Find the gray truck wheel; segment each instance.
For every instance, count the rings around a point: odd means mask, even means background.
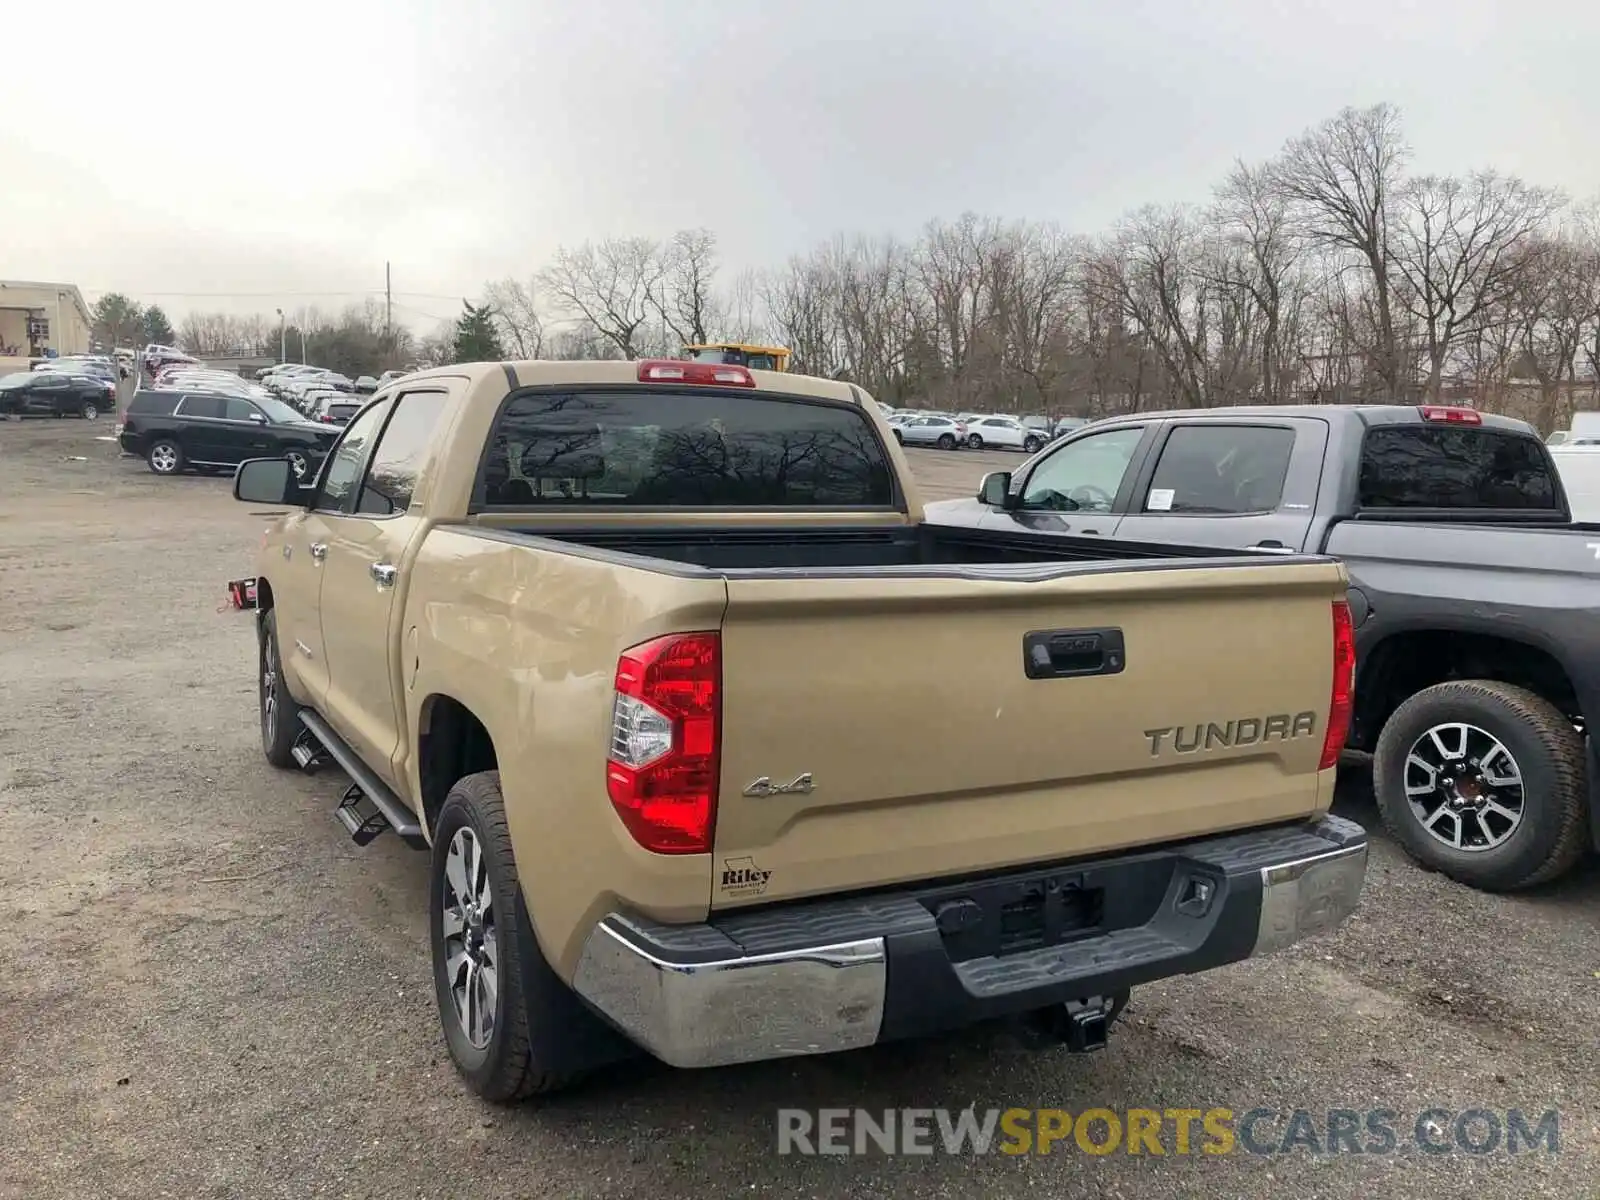
[[[430,926],[437,1004],[448,1047],[457,1068],[473,1091],[490,1102],[507,1103],[560,1090],[574,1081],[575,1074],[545,1070],[535,1052],[534,1026],[552,1015],[543,1000],[539,975],[551,976],[534,939],[519,881],[496,770],[467,776],[451,787],[432,833]]]
[[[1581,857],[1587,844],[1585,748],[1571,722],[1547,700],[1525,689],[1493,681],[1453,681],[1422,690],[1404,701],[1384,725],[1374,756],[1372,781],[1384,825],[1414,859],[1465,884],[1488,891],[1516,891],[1564,875]]]
[[[262,615],[258,635],[259,685],[258,689],[261,738],[264,754],[270,764],[279,768],[288,768],[296,765],[291,753],[299,734],[299,705],[294,702],[284,682],[274,611],[269,609]]]

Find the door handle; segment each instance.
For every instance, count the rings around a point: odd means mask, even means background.
[[[1296,552],[1294,548],[1286,546],[1278,540],[1268,540],[1250,546],[1249,549],[1280,554],[1291,554]]]
[[[313,559],[320,562],[326,558],[328,547],[327,543],[315,542],[310,544],[309,551]]]
[[[369,572],[380,587],[393,585],[397,576],[398,569],[395,565],[383,562],[374,562],[369,568]]]

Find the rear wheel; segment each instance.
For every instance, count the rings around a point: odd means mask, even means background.
[[[1041,440],[1036,436],[1029,436],[1024,439],[1023,448],[1025,452],[1031,454],[1036,452],[1041,448],[1042,444]]]
[[[497,770],[467,776],[451,787],[433,831],[430,924],[437,1004],[448,1048],[456,1067],[473,1091],[490,1102],[506,1103],[558,1090],[573,1082],[577,1075],[545,1069],[534,1049],[538,1025],[556,1017],[538,980],[551,974],[533,936],[514,859]]]
[[[170,476],[180,472],[184,464],[184,457],[181,445],[169,439],[160,439],[151,445],[147,453],[147,462],[151,471],[159,475]]]
[[[1567,717],[1548,701],[1528,690],[1493,681],[1452,681],[1417,692],[1398,707],[1381,731],[1373,763],[1374,791],[1385,825],[1413,859],[1467,885],[1490,891],[1515,891],[1559,877],[1578,861],[1587,845],[1586,771],[1584,741]]]
[[[953,450],[956,445],[956,440],[953,434],[946,433],[939,436],[937,444],[940,449],[947,450]]]
[[[284,456],[288,461],[292,472],[297,480],[305,480],[309,467],[309,459],[302,451],[292,450],[287,452]]]
[[[93,401],[85,401],[80,408],[80,414],[83,419],[91,421],[96,420],[99,414],[98,406]]]

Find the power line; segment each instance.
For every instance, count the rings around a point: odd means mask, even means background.
[[[223,299],[272,299],[315,298],[382,295],[384,289],[371,289],[363,291],[291,292],[177,292],[119,288],[85,288],[80,290],[93,294],[103,295],[118,291],[138,298],[143,296],[186,299],[202,298]]]
[[[454,294],[420,293],[395,290],[388,294],[384,288],[348,291],[298,292],[199,292],[161,291],[120,287],[114,288],[102,288],[86,287],[79,290],[96,296],[118,291],[134,297],[149,297],[187,299],[279,299],[393,295],[424,299],[458,301],[464,297]]]

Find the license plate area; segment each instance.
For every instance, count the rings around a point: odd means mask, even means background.
[[[999,958],[1099,936],[1148,923],[1161,909],[1173,885],[1177,859],[1164,855],[1070,868],[1061,867],[929,889],[918,893],[917,900],[934,918],[950,962],[962,962],[980,958]]]

